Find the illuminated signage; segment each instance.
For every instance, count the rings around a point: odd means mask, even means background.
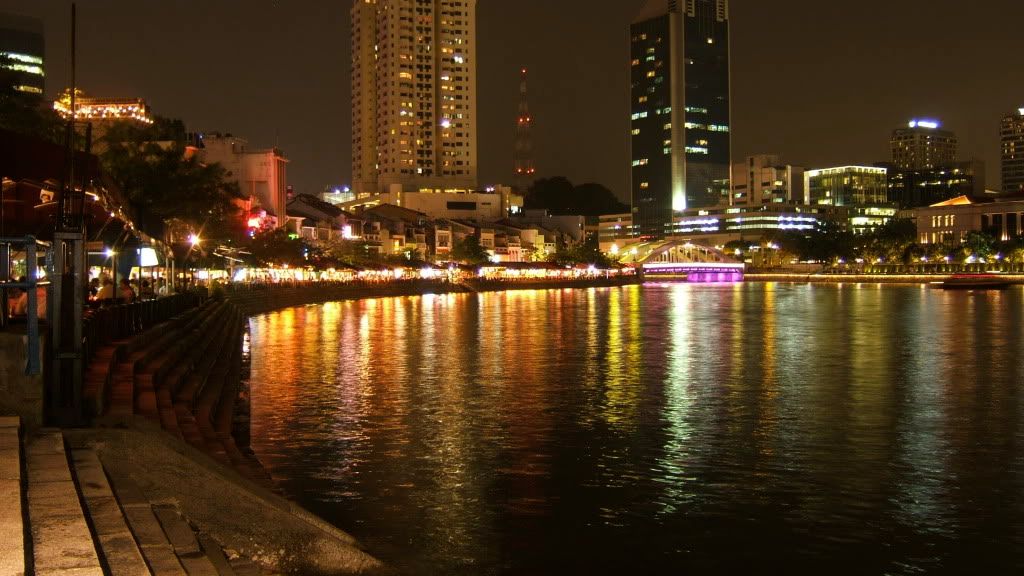
[[[924,119],[920,120],[914,119],[909,122],[908,126],[911,128],[916,128],[935,129],[939,128],[940,124],[938,121],[932,120],[928,120]]]

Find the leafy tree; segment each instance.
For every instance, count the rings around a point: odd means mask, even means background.
[[[606,268],[612,266],[612,261],[600,249],[597,237],[592,236],[583,243],[570,246],[560,243],[555,253],[551,256],[550,261],[563,265],[586,264]]]
[[[113,123],[99,141],[101,163],[132,205],[146,216],[154,216],[165,220],[176,219],[186,222],[205,237],[229,237],[239,235],[243,225],[233,201],[241,196],[237,184],[226,179],[226,170],[218,164],[202,164],[195,155],[187,156],[183,125],[180,121],[159,118],[149,127],[127,122]]]
[[[453,260],[462,262],[473,265],[487,263],[490,258],[489,252],[480,245],[479,240],[476,236],[468,236],[455,241],[452,248],[451,256]]]
[[[629,212],[629,207],[619,201],[611,191],[602,185],[594,183],[587,183],[575,186],[567,179],[561,176],[536,180],[527,192],[524,203],[527,209],[546,209],[554,215],[573,215],[596,216],[607,214]]]
[[[257,265],[265,266],[270,265],[279,265],[300,266],[308,264],[310,259],[316,259],[313,249],[300,238],[294,237],[282,228],[276,228],[256,235],[253,239],[249,250]]]
[[[65,124],[60,117],[52,108],[47,106],[42,95],[30,94],[14,90],[9,75],[4,74],[3,64],[11,59],[5,56],[0,56],[0,128],[21,134],[60,144],[65,144]]]

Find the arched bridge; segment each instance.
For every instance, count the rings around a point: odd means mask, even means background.
[[[643,274],[648,277],[685,278],[691,282],[734,282],[743,280],[744,264],[737,261],[716,248],[695,244],[687,240],[673,239],[666,239],[627,245],[620,250],[623,263],[633,265],[643,270]]]

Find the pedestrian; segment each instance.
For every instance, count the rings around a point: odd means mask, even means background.
[[[122,278],[120,282],[119,298],[126,303],[130,303],[136,301],[137,296],[128,279]]]

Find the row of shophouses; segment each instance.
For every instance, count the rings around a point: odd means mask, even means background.
[[[546,260],[561,246],[570,246],[584,241],[588,232],[583,216],[553,216],[542,210],[525,210],[494,221],[481,221],[476,219],[440,217],[393,204],[380,204],[355,211],[348,211],[308,194],[300,194],[288,201],[286,229],[313,244],[323,245],[341,240],[359,241],[370,252],[382,255],[399,255],[415,253],[418,257],[431,260],[447,260],[457,243],[470,236],[474,236],[495,262],[525,262]]]

